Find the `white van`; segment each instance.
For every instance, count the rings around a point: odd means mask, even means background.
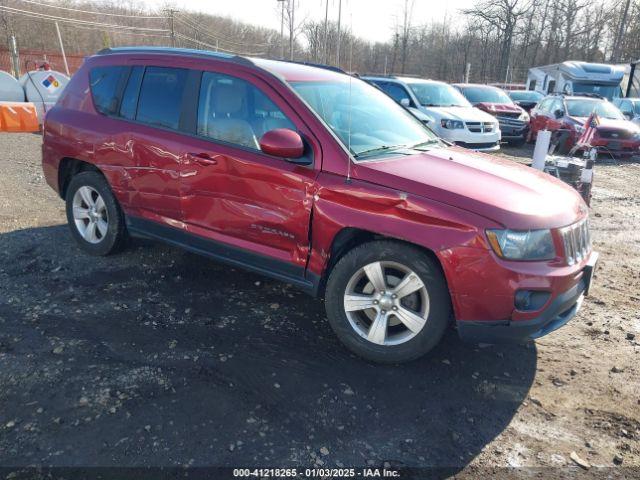
[[[466,148],[483,151],[494,151],[500,148],[501,133],[496,118],[472,106],[460,92],[450,85],[443,82],[409,77],[362,76],[363,79],[379,87],[398,102],[413,112],[420,118],[426,116],[428,120],[428,126],[440,137],[450,142]]]

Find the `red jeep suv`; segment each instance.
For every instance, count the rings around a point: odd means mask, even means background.
[[[529,134],[528,141],[533,142],[540,130],[561,131],[567,131],[568,137],[563,149],[568,150],[572,148],[584,133],[587,121],[592,114],[597,115],[597,120],[593,126],[593,135],[589,141],[590,145],[597,148],[600,153],[610,154],[615,157],[626,157],[640,154],[640,126],[628,120],[617,107],[605,99],[594,97],[559,95],[555,94],[544,98],[531,112],[531,128]]]
[[[463,340],[493,343],[531,340],[558,328],[574,316],[588,290],[597,254],[592,252],[585,204],[576,192],[555,178],[515,163],[444,144],[418,120],[378,89],[344,73],[305,65],[190,50],[158,48],[123,48],[105,50],[87,59],[45,121],[42,165],[47,181],[65,200],[71,233],[82,249],[92,255],[106,255],[121,248],[130,234],[159,240],[287,282],[325,299],[329,322],[340,339],[354,352],[373,361],[394,363],[416,358],[434,348],[453,319]]]

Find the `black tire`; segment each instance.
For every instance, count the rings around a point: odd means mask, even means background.
[[[127,235],[124,215],[106,180],[100,173],[92,171],[85,171],[74,176],[69,183],[66,193],[66,211],[68,223],[72,236],[83,251],[94,256],[105,256],[119,251],[125,246]],[[106,210],[107,227],[105,235],[97,234],[98,238],[94,244],[84,238],[79,229],[74,218],[73,203],[76,192],[83,187],[89,187],[99,194],[104,202],[104,210]]]
[[[351,350],[358,355],[373,362],[390,364],[406,362],[425,355],[439,343],[451,319],[451,300],[446,282],[438,264],[421,249],[404,243],[393,241],[373,241],[359,246],[350,251],[339,260],[331,272],[327,284],[325,295],[325,306],[330,324],[339,339]],[[426,289],[429,301],[429,311],[425,312],[426,322],[420,331],[408,340],[396,345],[381,345],[368,340],[352,326],[344,306],[344,296],[351,280],[362,268],[374,262],[392,262],[406,267],[419,276]]]
[[[511,140],[508,142],[510,146],[518,148],[523,146],[526,142],[526,137],[523,137],[523,138],[512,140]]]

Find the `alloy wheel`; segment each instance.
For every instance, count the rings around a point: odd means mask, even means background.
[[[344,296],[344,307],[346,315],[353,329],[362,337],[375,344],[382,345],[396,345],[404,343],[415,337],[425,326],[429,313],[429,295],[426,287],[418,275],[408,267],[396,262],[378,261],[367,265],[359,269],[348,282]]]
[[[108,212],[104,200],[97,190],[89,186],[81,186],[75,193],[73,199],[73,216],[76,227],[83,239],[92,244],[96,244],[102,241],[107,234],[109,223]]]

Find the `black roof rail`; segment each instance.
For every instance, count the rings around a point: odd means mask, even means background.
[[[95,55],[123,54],[127,54],[131,53],[136,54],[165,54],[184,55],[196,57],[201,57],[245,63],[253,64],[250,60],[242,56],[220,52],[216,52],[208,50],[204,50],[170,47],[136,46],[134,47],[110,47],[99,50]]]
[[[332,71],[339,73],[348,74],[344,70],[338,67],[330,65],[318,63],[304,61],[284,60],[275,60],[278,61],[301,65],[324,69]]]
[[[601,99],[605,99],[606,98],[602,95],[598,94],[589,92],[567,93],[558,92],[554,92],[547,95],[552,96],[565,97],[569,96],[570,97],[581,97]]]

